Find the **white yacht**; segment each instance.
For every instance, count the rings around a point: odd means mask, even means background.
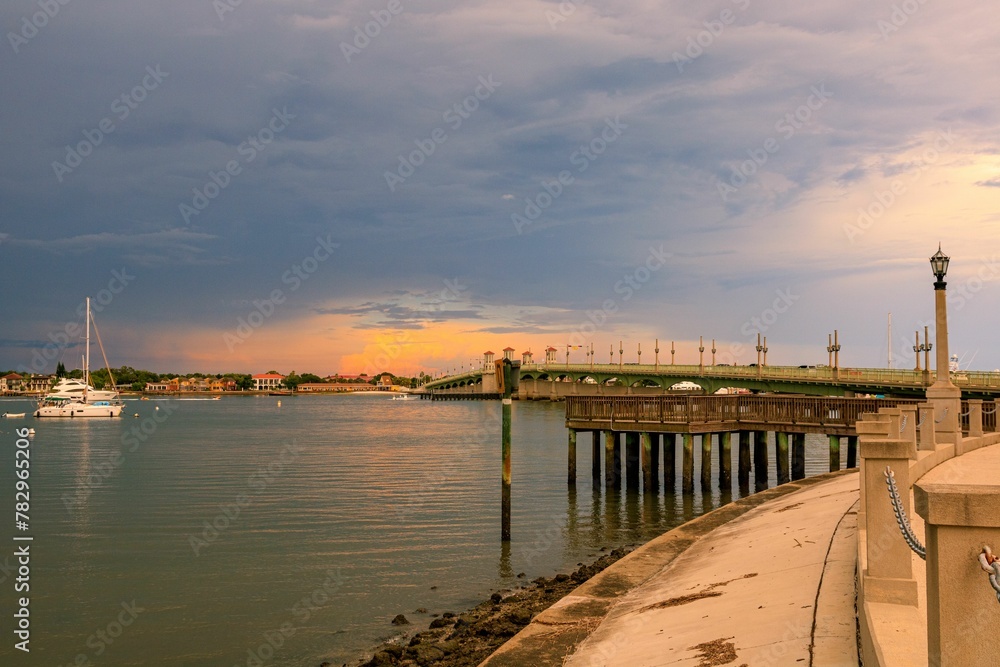
[[[52,417],[117,417],[121,415],[124,405],[117,391],[107,391],[97,390],[89,385],[89,359],[90,327],[92,320],[89,296],[86,301],[87,307],[86,345],[84,360],[84,380],[63,379],[47,394],[41,399],[34,414],[35,418]]]

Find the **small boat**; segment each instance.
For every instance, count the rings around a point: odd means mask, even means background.
[[[35,418],[52,417],[62,418],[119,417],[125,405],[116,390],[98,390],[90,385],[89,361],[90,329],[93,319],[90,306],[90,297],[86,298],[86,344],[83,362],[83,380],[79,380],[64,378],[47,394],[39,402],[34,414]]]
[[[392,400],[403,401],[420,400],[417,396],[410,394],[400,394],[392,397]]]
[[[25,413],[11,413],[3,413],[0,417],[5,418],[25,418]]]

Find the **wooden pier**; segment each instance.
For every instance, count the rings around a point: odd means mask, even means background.
[[[681,445],[681,481],[683,493],[693,492],[695,481],[694,459],[695,437],[700,439],[701,457],[700,481],[702,489],[711,489],[713,454],[718,456],[718,481],[721,489],[731,486],[733,433],[737,433],[737,476],[740,489],[748,488],[752,469],[756,490],[768,487],[769,441],[774,443],[775,476],[779,484],[805,477],[805,434],[828,435],[830,471],[841,469],[841,439],[847,437],[846,468],[857,466],[857,433],[854,425],[867,413],[878,413],[882,408],[899,410],[902,429],[918,434],[926,420],[935,420],[930,404],[918,399],[817,397],[810,396],[748,395],[662,396],[569,396],[566,400],[566,425],[569,430],[568,482],[575,485],[577,436],[580,431],[591,431],[593,452],[592,476],[596,484],[602,479],[606,489],[621,488],[622,447],[625,451],[625,488],[638,490],[641,479],[643,491],[654,492],[659,488],[661,468],[663,487],[669,490],[674,486],[677,443]],[[968,431],[972,411],[988,432],[996,428],[996,406],[984,409],[984,401],[972,399],[962,402],[962,427]]]

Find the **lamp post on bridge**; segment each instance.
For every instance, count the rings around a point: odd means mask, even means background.
[[[620,339],[619,348],[619,369],[620,373],[622,371],[623,363],[623,353],[624,351],[622,346],[622,342]]]
[[[700,355],[699,360],[699,374],[702,375],[704,374],[704,369],[703,356],[705,349],[703,342],[703,338],[701,335],[699,338],[699,351]]]
[[[659,352],[658,339],[656,339],[654,353],[655,351],[655,364],[654,368],[657,373],[658,371],[658,365],[659,367],[658,356]]]
[[[675,348],[674,341],[671,341],[671,365],[675,365]]]
[[[929,386],[930,382],[930,362],[929,358],[930,352],[934,345],[929,342],[929,327],[925,325],[924,336],[924,343],[922,347],[925,357],[924,359],[923,382],[925,386]]]
[[[920,358],[920,353],[922,350],[920,343],[919,331],[915,331],[915,344],[912,348],[915,354],[915,365],[914,372],[920,373],[921,369]]]
[[[641,365],[641,343],[642,342],[638,343],[638,349],[637,353],[638,357],[638,365]]]
[[[948,256],[944,255],[939,244],[939,249],[929,260],[936,279],[934,284],[935,294],[935,311],[937,355],[936,360],[936,380],[926,391],[927,398],[935,407],[935,430],[938,442],[958,444],[961,438],[959,419],[961,408],[961,390],[950,381],[947,319],[946,288],[945,278],[950,260]]]
[[[716,343],[715,339],[712,339],[712,349],[711,347],[712,359],[711,366],[715,366],[716,365],[715,356],[717,351],[716,347]]]
[[[839,352],[841,348],[838,339],[838,332],[836,329],[833,334],[828,336],[828,345],[827,349],[830,356],[829,365],[832,369],[834,379],[839,378]]]

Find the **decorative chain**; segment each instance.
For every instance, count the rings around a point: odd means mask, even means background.
[[[926,417],[926,413],[924,413],[919,420],[916,426],[917,430],[921,427],[924,422]]]
[[[907,518],[905,512],[894,477],[894,472],[887,465],[885,473],[891,504],[896,518],[897,524],[900,529],[904,539],[907,544],[921,559],[926,560],[926,550],[914,534]]]
[[[989,573],[988,579],[991,586],[995,592],[999,603],[1000,601],[1000,558],[994,557],[989,546],[984,546],[978,557],[978,559],[983,570]]]
[[[939,420],[935,419],[936,424],[937,423],[941,423],[946,418],[949,411],[949,407],[945,407],[944,412],[941,419]]]
[[[988,411],[984,410],[982,412],[983,415],[992,415],[996,413],[997,409],[996,405],[995,403],[993,410]]]
[[[902,433],[905,429],[907,424],[908,414],[903,414],[902,417],[900,425],[899,432]]]

